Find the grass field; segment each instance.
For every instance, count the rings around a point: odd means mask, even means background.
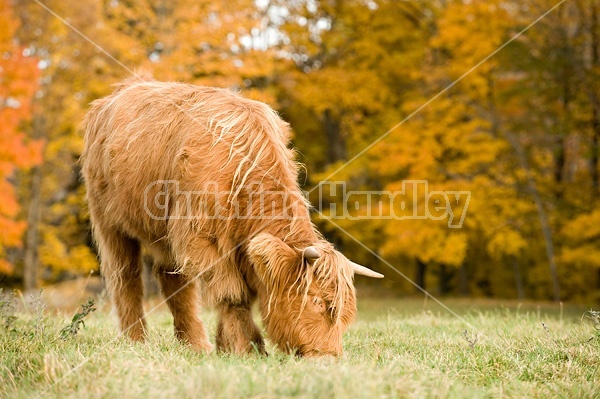
[[[69,324],[73,314],[53,314],[37,304],[29,305],[29,311],[14,312],[5,299],[1,308],[0,345],[0,397],[12,398],[54,397],[59,398],[270,398],[274,397],[355,398],[428,398],[505,398],[600,398],[600,327],[583,308],[546,305],[450,300],[444,302],[460,316],[450,314],[430,301],[399,299],[359,299],[359,318],[345,336],[345,354],[341,359],[301,360],[279,353],[271,347],[269,357],[252,356],[244,358],[216,355],[202,356],[177,343],[173,337],[170,315],[163,306],[149,316],[150,337],[147,343],[134,344],[118,336],[114,317],[99,303],[101,309],[85,317],[85,327],[76,335],[68,334],[62,339],[60,330]],[[213,335],[216,322],[213,313],[206,312],[204,318]]]

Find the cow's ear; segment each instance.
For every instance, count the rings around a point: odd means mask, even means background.
[[[272,235],[265,233],[261,233],[250,240],[247,249],[249,258],[252,263],[259,278],[265,283],[271,285],[285,278],[290,277],[290,269],[298,255],[295,251],[280,239]]]

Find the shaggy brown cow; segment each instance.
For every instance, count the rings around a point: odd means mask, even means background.
[[[251,305],[257,299],[268,335],[282,350],[308,356],[342,353],[341,336],[356,314],[353,274],[358,273],[376,277],[384,276],[349,261],[316,231],[308,216],[308,205],[297,183],[297,168],[293,151],[287,148],[290,132],[288,126],[266,104],[243,98],[228,90],[177,83],[166,83],[135,77],[121,83],[112,95],[94,102],[85,120],[85,147],[82,160],[94,237],[100,253],[101,267],[120,320],[121,328],[133,340],[142,340],[145,334],[140,257],[141,246],[145,246],[155,259],[157,276],[174,318],[176,336],[201,352],[212,349],[199,317],[198,284],[203,298],[217,307],[219,318],[216,341],[218,350],[237,353],[264,352],[263,339],[251,316]]]

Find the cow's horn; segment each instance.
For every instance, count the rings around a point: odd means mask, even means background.
[[[303,254],[304,258],[309,260],[313,260],[318,259],[321,255],[320,251],[315,247],[313,246],[309,246],[304,249]]]
[[[349,261],[352,268],[353,269],[355,274],[361,275],[373,278],[382,278],[385,276],[368,268],[358,264],[351,261]]]

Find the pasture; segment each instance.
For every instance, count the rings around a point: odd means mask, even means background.
[[[44,309],[43,303],[34,300],[26,309],[18,297],[16,307],[4,298],[1,309],[0,350],[0,397],[11,398],[217,398],[271,398],[280,397],[319,398],[502,398],[600,398],[600,322],[598,313],[587,312],[585,307],[530,303],[448,300],[443,302],[459,316],[453,315],[432,302],[415,299],[362,298],[359,291],[359,317],[344,337],[345,355],[339,359],[299,359],[278,352],[269,344],[269,357],[251,356],[243,358],[215,354],[202,356],[179,344],[173,337],[171,316],[164,305],[159,305],[148,317],[150,336],[146,343],[132,343],[119,336],[115,318],[104,299],[95,300],[98,310],[85,317],[85,326],[76,334],[61,334],[62,327],[69,326],[74,313],[58,313]],[[203,315],[214,341],[216,318],[211,311]],[[159,302],[146,303],[147,311]]]

